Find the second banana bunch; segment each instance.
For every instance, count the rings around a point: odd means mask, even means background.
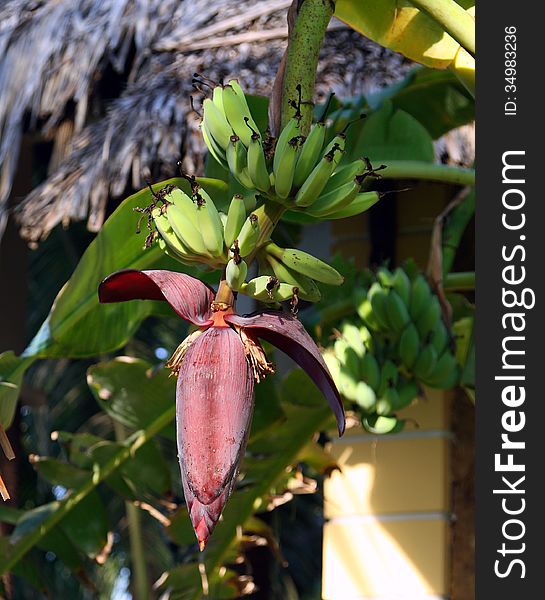
[[[323,119],[313,125],[308,136],[303,136],[300,127],[300,104],[293,102],[294,114],[275,140],[260,132],[251,114],[245,95],[237,80],[231,80],[225,85],[219,85],[213,88],[212,97],[204,100],[201,130],[208,149],[217,162],[224,166],[242,186],[250,190],[255,190],[267,198],[282,204],[291,210],[302,211],[313,217],[333,219],[347,214],[352,215],[365,211],[380,199],[378,192],[362,192],[363,179],[376,173],[367,159],[359,159],[339,168],[344,151],[346,137],[344,132],[337,134],[330,142],[326,143],[327,128]]]

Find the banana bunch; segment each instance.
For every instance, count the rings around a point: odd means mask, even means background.
[[[296,249],[284,249],[270,241],[258,251],[257,256],[259,267],[259,276],[253,279],[240,289],[241,292],[261,301],[270,303],[296,299],[316,302],[320,299],[321,295],[317,282],[330,285],[341,285],[345,279],[333,267],[306,252]]]
[[[174,186],[168,186],[160,196],[156,196],[156,200],[162,201],[154,204],[150,214],[158,234],[157,240],[160,247],[166,254],[187,265],[195,266],[204,265],[214,268],[218,268],[227,262],[227,255],[224,243],[224,229],[222,221],[213,201],[204,189],[196,185],[193,197],[188,196],[180,189]]]
[[[352,403],[355,409],[360,413],[364,427],[372,433],[391,433],[401,430],[405,422],[397,417],[395,412],[411,404],[418,394],[418,386],[414,378],[408,377],[400,371],[399,366],[389,358],[387,350],[365,325],[357,326],[346,321],[341,328],[340,335],[331,347],[324,352],[324,359],[341,394]]]
[[[397,268],[393,273],[384,267],[377,271],[376,278],[366,291],[359,291],[355,297],[358,313],[361,318],[376,334],[385,337],[397,350],[397,355],[406,372],[415,377],[419,382],[434,387],[445,389],[453,387],[458,383],[460,376],[460,369],[451,348],[451,337],[441,317],[441,309],[438,297],[433,293],[425,277],[421,274],[416,274],[411,280],[403,269]]]
[[[365,211],[378,201],[381,196],[376,192],[361,192],[364,179],[369,176],[375,176],[378,169],[374,169],[367,159],[359,159],[345,166],[339,166],[345,148],[346,136],[344,129],[326,144],[327,128],[323,120],[313,124],[308,136],[303,135],[300,126],[301,115],[300,110],[301,100],[292,103],[295,113],[282,130],[273,146],[271,138],[261,133],[252,117],[246,98],[237,80],[230,80],[227,84],[214,87],[211,98],[203,100],[203,116],[201,127],[204,140],[212,156],[231,173],[244,188],[257,191],[265,197],[287,206],[292,210],[301,211],[318,218],[341,218]]]

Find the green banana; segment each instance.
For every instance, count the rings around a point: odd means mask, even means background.
[[[356,177],[354,180],[341,186],[337,189],[321,194],[313,204],[309,207],[308,212],[311,216],[322,217],[329,215],[331,213],[342,209],[351,203],[356,197],[360,191],[361,185]]]
[[[387,359],[382,366],[380,373],[380,383],[377,391],[380,397],[385,393],[388,388],[392,388],[396,386],[398,381],[399,376],[399,372],[397,367],[395,363],[391,360]]]
[[[205,143],[211,156],[222,166],[228,170],[228,164],[227,164],[225,151],[219,144],[212,135],[207,125],[206,121],[203,120],[201,124],[201,132]]]
[[[288,284],[278,282],[277,278],[266,276],[259,276],[241,285],[239,291],[258,300],[268,303],[275,302],[280,302],[292,299],[294,295],[293,287]]]
[[[356,386],[355,395],[354,399],[357,404],[366,411],[372,411],[376,404],[376,395],[373,389],[369,385],[362,381],[359,381]]]
[[[441,356],[447,347],[449,340],[449,335],[447,329],[442,320],[440,320],[436,325],[432,333],[430,338],[430,342],[433,346],[437,352],[438,356]]]
[[[348,218],[362,213],[366,211],[378,202],[382,196],[379,192],[360,192],[352,202],[343,208],[330,213],[327,216],[329,220],[334,220]]]
[[[421,339],[426,340],[429,334],[435,329],[441,318],[441,308],[437,296],[433,295],[425,309],[416,320],[416,325]]]
[[[376,276],[378,280],[382,287],[388,289],[392,287],[392,283],[393,275],[386,267],[382,266],[377,269]]]
[[[400,398],[397,389],[393,387],[388,387],[385,391],[383,395],[379,398],[376,404],[376,413],[382,416],[386,416],[390,414],[399,408],[400,402]]]
[[[428,282],[422,274],[418,274],[411,284],[411,293],[409,305],[409,312],[413,321],[416,321],[423,311],[425,310],[429,303],[432,295]]]
[[[411,321],[407,307],[400,297],[394,289],[391,289],[387,295],[385,303],[387,318],[393,329],[397,334],[401,333],[406,326]]]
[[[175,245],[170,242],[166,242],[161,236],[157,239],[158,245],[162,252],[163,252],[175,260],[179,261],[188,266],[203,267],[203,262],[198,260],[194,260],[190,258],[184,253],[180,252],[175,249]]]
[[[246,148],[250,145],[252,135],[246,124],[245,118],[247,118],[250,125],[257,131],[257,127],[251,116],[247,103],[243,94],[239,95],[235,90],[231,84],[224,85],[222,98],[226,118],[234,132],[241,140]]]
[[[248,173],[253,183],[255,188],[264,193],[268,192],[271,186],[268,170],[267,169],[266,160],[259,134],[253,130],[247,152],[247,165]]]
[[[193,199],[186,194],[179,188],[174,188],[165,198],[166,202],[172,204],[177,207],[190,222],[196,227],[198,227],[197,216],[197,206]]]
[[[152,210],[152,217],[157,230],[159,234],[158,243],[161,250],[172,257],[185,263],[195,265],[202,264],[201,260],[188,249],[175,234],[171,227],[167,217],[160,208],[157,207]]]
[[[365,352],[365,348],[360,331],[354,324],[347,322],[343,326],[341,330],[342,336],[360,359],[364,356]]]
[[[200,188],[196,194],[197,198],[197,220],[200,232],[207,250],[209,251],[211,255],[217,257],[222,256],[224,243],[223,236],[223,225],[216,207],[212,199],[204,189]]]
[[[227,283],[232,290],[237,291],[241,288],[240,287],[245,281],[248,269],[246,261],[241,260],[237,263],[234,259],[230,259],[226,266],[226,270],[225,274]]]
[[[371,286],[368,293],[368,297],[371,303],[374,316],[381,329],[389,331],[391,329],[386,310],[386,303],[387,295],[380,283],[376,281]]]
[[[342,153],[340,145],[336,142],[323,156],[307,178],[295,196],[295,204],[299,207],[305,207],[310,206],[315,202],[322,192],[329,178],[332,174],[338,163],[337,155]]]
[[[418,356],[419,348],[419,338],[417,329],[413,323],[409,323],[400,336],[398,349],[399,355],[404,365],[411,370]]]
[[[453,387],[459,381],[460,373],[460,369],[455,357],[450,351],[446,351],[439,358],[432,372],[426,377],[425,382],[435,387],[446,389]]]
[[[276,179],[276,174],[278,173],[279,163],[281,159],[288,147],[290,140],[300,135],[300,131],[299,127],[300,123],[300,119],[296,117],[292,117],[281,131],[276,143],[273,161],[273,172]]]
[[[249,124],[254,130],[258,131],[258,128],[256,124],[251,115],[251,113],[245,94],[242,89],[238,80],[233,79],[228,82],[228,84],[234,91],[243,105],[247,114],[244,117],[245,122],[249,123]],[[223,102],[223,96],[222,99]]]
[[[274,170],[275,180],[274,186],[276,195],[282,199],[286,199],[290,194],[292,187],[295,169],[299,152],[299,137],[293,137],[288,143],[285,150],[283,151],[278,160],[278,168]]]
[[[403,302],[408,308],[410,301],[411,286],[409,278],[405,272],[401,267],[397,267],[394,272],[392,278],[392,286]]]
[[[243,258],[250,254],[254,249],[259,237],[260,228],[258,218],[255,214],[251,213],[245,221],[239,233],[237,238],[240,255]]]
[[[207,130],[220,147],[226,150],[229,144],[230,138],[233,134],[232,128],[224,115],[214,103],[213,101],[207,98],[203,103],[203,122],[206,126]]]
[[[280,281],[291,285],[298,288],[298,295],[300,299],[312,302],[316,302],[320,300],[321,294],[319,289],[314,281],[308,277],[291,269],[269,254],[265,254],[265,259],[270,266],[273,273]]]
[[[434,348],[428,343],[420,352],[416,360],[412,369],[413,372],[416,377],[421,380],[426,380],[431,374],[435,368],[437,361],[437,354]]]
[[[247,150],[240,138],[236,135],[232,135],[226,151],[226,156],[230,172],[243,186],[249,189],[253,189],[254,185],[248,172],[247,163]]]
[[[187,216],[187,212],[183,212],[178,204],[171,204],[167,206],[166,213],[169,223],[175,234],[186,247],[195,254],[199,254],[205,256],[211,256],[200,231]],[[188,197],[192,205],[193,201]]]
[[[376,414],[365,416],[362,420],[363,427],[370,433],[377,435],[396,433],[403,429],[405,422],[404,420],[399,420],[394,416],[383,416]]]
[[[380,384],[380,369],[377,361],[373,353],[367,352],[361,360],[360,371],[362,378],[373,390],[377,391]]]
[[[319,122],[312,126],[311,130],[302,147],[298,157],[293,182],[295,188],[300,188],[312,171],[321,155],[325,139],[326,128],[324,122]]]
[[[361,319],[374,330],[380,329],[380,326],[373,312],[373,308],[365,290],[361,288],[356,288],[353,295],[354,304],[355,304],[357,312]]]
[[[418,386],[414,380],[410,380],[397,388],[399,399],[398,408],[401,409],[409,406],[418,395]]]
[[[361,176],[366,172],[367,168],[365,161],[362,159],[358,159],[350,163],[335,171],[333,175],[329,179],[324,189],[323,194],[339,188],[343,185],[352,181],[357,177]]]
[[[352,401],[356,401],[357,389],[357,382],[345,369],[341,368],[336,382],[339,388],[340,393],[347,398]]]
[[[344,277],[328,264],[307,253],[297,249],[282,249],[272,242],[266,245],[265,251],[296,272],[301,273],[319,282],[331,285],[341,285],[344,281]]]
[[[243,197],[239,194],[235,194],[230,203],[224,228],[224,239],[225,245],[229,250],[237,237],[246,219],[246,210]]]

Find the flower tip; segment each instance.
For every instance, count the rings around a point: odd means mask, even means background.
[[[207,524],[204,517],[199,521],[199,522],[194,528],[195,533],[197,537],[199,548],[201,552],[204,550],[208,540],[210,532]]]
[[[201,552],[204,551],[206,544],[206,540],[202,540],[200,541],[199,542],[199,548]]]

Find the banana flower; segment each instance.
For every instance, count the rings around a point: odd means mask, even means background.
[[[176,402],[176,419],[178,454],[184,493],[191,521],[201,550],[205,547],[235,484],[241,459],[244,453],[252,418],[254,384],[273,371],[258,338],[266,340],[287,354],[306,371],[327,399],[336,417],[340,436],[344,432],[345,420],[343,406],[332,378],[316,344],[295,317],[281,312],[264,312],[246,317],[236,314],[232,303],[221,302],[212,289],[199,280],[185,274],[163,270],[124,270],[112,274],[102,281],[99,287],[99,300],[103,303],[120,302],[139,299],[167,301],[180,317],[197,327],[180,345],[167,364],[177,377]]]

